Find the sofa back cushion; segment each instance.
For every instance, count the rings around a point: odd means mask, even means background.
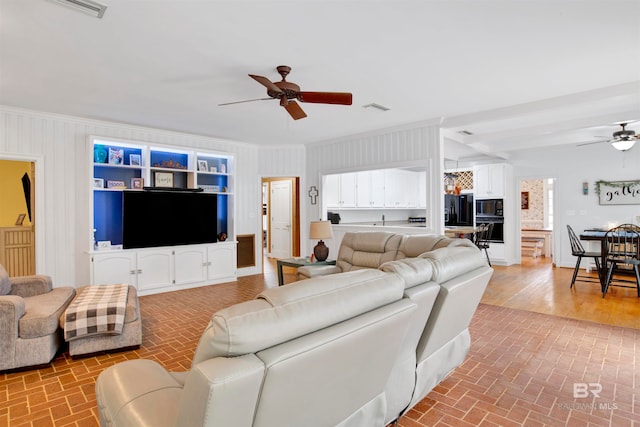
[[[231,306],[215,313],[201,338],[193,360],[193,365],[210,358],[221,356],[236,356],[249,353],[253,353],[368,312],[402,298],[404,286],[402,279],[398,276],[371,269],[320,277],[293,283],[283,287],[273,288],[264,291],[253,300]]]
[[[395,273],[401,277],[405,284],[405,288],[410,288],[430,281],[433,274],[433,267],[431,261],[423,258],[405,258],[397,260],[386,262],[379,267],[380,270],[389,273]]]
[[[384,232],[365,232],[359,233],[349,232],[344,235],[342,240],[336,264],[343,272],[367,268],[372,269],[376,269],[385,262],[395,260],[402,236],[394,233]]]
[[[453,246],[443,247],[423,254],[419,257],[431,261],[433,269],[433,280],[441,284],[467,272],[486,265],[486,262],[482,255],[481,251],[474,246],[470,247],[464,246]],[[457,239],[461,241],[466,239]]]
[[[7,295],[10,293],[11,289],[11,283],[7,272],[1,264],[0,266],[0,295]]]

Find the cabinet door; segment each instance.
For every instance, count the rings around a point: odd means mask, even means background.
[[[352,207],[356,207],[356,181],[357,173],[346,173],[341,175],[340,180],[340,193],[341,207],[346,208]]]
[[[504,165],[491,165],[489,171],[490,187],[490,191],[491,197],[500,198],[504,197]]]
[[[225,279],[236,280],[236,248],[234,243],[227,243],[223,244],[219,243],[218,244],[207,246],[207,276],[209,280],[216,280]]]
[[[359,208],[367,208],[371,207],[372,203],[372,192],[371,171],[364,171],[356,173],[356,206]]]
[[[130,252],[121,251],[117,252],[91,255],[91,285],[106,284],[114,284],[125,283],[129,285],[136,286],[136,256],[135,252]]]
[[[207,251],[205,246],[190,246],[188,247],[181,247],[174,249],[174,269],[175,285],[181,285],[201,282],[205,282],[207,277]]]
[[[149,250],[138,251],[137,258],[138,286],[138,290],[142,291],[150,289],[154,289],[172,286],[173,282],[173,262],[171,249],[153,249]]]
[[[477,198],[485,198],[490,197],[490,185],[489,166],[478,166],[474,168],[474,173],[473,177],[474,181],[474,193]]]
[[[394,208],[401,206],[401,193],[403,193],[402,186],[403,185],[399,170],[389,169],[385,171],[385,207]]]
[[[405,183],[402,187],[401,199],[400,202],[401,207],[406,207],[413,208],[417,207],[419,203],[418,188],[418,173],[411,171],[400,171],[401,181]]]
[[[383,170],[375,170],[371,172],[371,207],[376,207],[376,208],[385,206],[385,174]]]
[[[419,172],[418,177],[418,192],[419,190],[418,198],[419,204],[418,202],[418,207],[422,208],[426,208],[427,202],[427,191],[426,176],[426,172]]]
[[[327,208],[335,208],[340,207],[340,191],[339,186],[340,180],[340,176],[336,174],[331,175],[327,175],[323,177],[323,184],[324,198]]]

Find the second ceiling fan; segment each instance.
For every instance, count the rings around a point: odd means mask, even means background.
[[[263,98],[241,101],[219,104],[220,105],[226,105],[263,100],[279,99],[280,103],[295,121],[296,120],[308,117],[296,101],[312,103],[348,105],[352,105],[352,94],[343,92],[319,92],[301,91],[299,86],[294,83],[286,81],[286,76],[291,72],[291,67],[282,65],[277,67],[277,71],[281,76],[283,80],[276,82],[272,82],[268,78],[257,75],[250,74],[248,75],[266,88],[269,98]]]

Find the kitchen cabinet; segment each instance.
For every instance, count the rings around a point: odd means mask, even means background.
[[[473,175],[474,181],[474,195],[476,199],[487,198],[504,198],[505,182],[505,164],[492,164],[490,165],[482,165],[474,167]]]
[[[373,170],[371,171],[364,171],[356,173],[356,207],[361,208],[376,208],[385,206],[385,175],[383,170]]]
[[[227,280],[236,280],[236,261],[235,244],[219,244],[215,245],[211,245],[207,247],[207,279],[217,282]]]
[[[427,190],[426,175],[426,171],[422,171],[418,173],[418,207],[426,209],[427,203]]]
[[[418,193],[419,189],[418,180],[418,174],[414,172],[398,169],[387,169],[385,172],[385,207],[392,208],[413,208],[417,207],[419,198]]]
[[[355,173],[350,173],[326,175],[323,182],[323,186],[325,194],[325,203],[328,208],[356,208],[356,180],[357,174]]]

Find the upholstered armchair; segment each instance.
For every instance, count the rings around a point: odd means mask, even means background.
[[[59,327],[59,318],[75,295],[75,289],[71,287],[63,287],[53,288],[51,278],[47,276],[40,275],[17,277],[9,277],[4,267],[0,264],[0,371],[29,366],[47,364],[52,360],[63,341],[61,331]]]

